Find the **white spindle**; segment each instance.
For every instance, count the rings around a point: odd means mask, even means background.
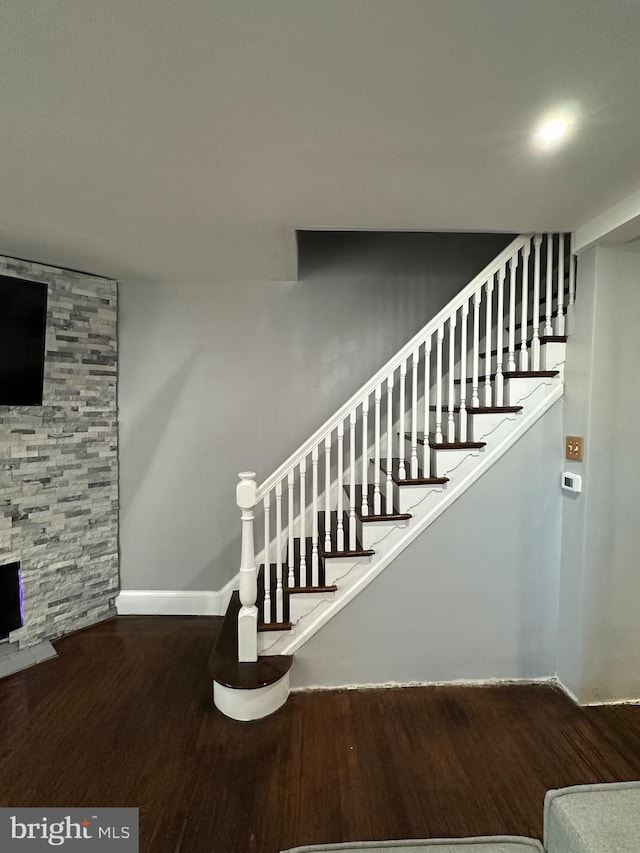
[[[241,562],[239,576],[239,593],[241,604],[237,622],[238,640],[238,660],[242,662],[252,662],[257,660],[257,641],[258,609],[256,605],[257,593],[257,575],[255,563],[253,524],[257,486],[254,472],[241,472],[239,475],[240,481],[237,486],[236,494],[237,504],[241,511],[242,534],[241,539]]]
[[[473,333],[472,373],[472,407],[477,409],[480,405],[479,396],[479,336],[480,314],[480,309],[482,294],[481,287],[474,294]]]
[[[325,508],[324,521],[324,552],[330,552],[332,548],[331,539],[331,505],[330,501],[331,493],[331,432],[325,436],[325,497],[324,504]]]
[[[536,234],[534,238],[534,281],[533,304],[533,323],[531,349],[532,361],[532,369],[536,371],[540,370],[540,343],[539,336],[540,314],[541,265],[540,258],[542,239],[542,235]]]
[[[284,621],[283,610],[283,577],[284,573],[283,554],[282,531],[282,480],[276,484],[275,492],[276,496],[276,622],[281,623]]]
[[[387,446],[385,502],[387,508],[393,506],[393,478],[392,474],[393,458],[393,393],[394,381],[392,372],[387,379],[387,429],[386,442]]]
[[[337,551],[344,551],[345,546],[344,537],[344,484],[343,480],[344,472],[344,422],[340,422],[337,429],[337,452],[338,456],[337,461],[338,479],[337,512],[336,545]]]
[[[486,290],[487,299],[486,304],[485,327],[485,368],[484,391],[484,407],[492,407],[492,387],[490,378],[492,367],[492,357],[491,353],[492,339],[492,309],[494,285],[495,276],[493,274],[487,283]]]
[[[430,411],[431,389],[431,353],[432,339],[430,334],[425,341],[424,360],[424,420],[423,443],[423,454],[422,477],[426,478],[430,476],[431,465],[430,462]]]
[[[406,479],[405,452],[405,443],[406,439],[405,432],[405,408],[406,402],[405,397],[406,383],[407,361],[404,359],[400,366],[399,401],[399,441],[398,445],[399,457],[399,464],[398,477],[402,480]]]
[[[558,238],[559,242],[558,247],[558,269],[557,278],[558,286],[557,309],[556,332],[557,336],[565,336],[564,293],[564,234],[560,233]]]
[[[381,403],[382,389],[380,384],[375,389],[374,431],[374,486],[373,509],[374,515],[381,515],[381,492],[380,483],[381,461],[380,435],[381,427]]]
[[[302,459],[299,465],[299,474],[300,492],[299,496],[300,530],[300,551],[299,574],[299,584],[302,588],[307,586],[306,538],[306,459]]]
[[[528,323],[528,306],[529,292],[528,288],[529,274],[530,242],[523,247],[523,275],[522,279],[521,314],[521,333],[520,356],[520,371],[527,371],[529,368],[529,359],[527,343]]]
[[[319,553],[318,506],[318,448],[317,446],[312,449],[312,563],[311,567],[312,575],[312,586],[319,586]]]
[[[469,303],[467,299],[463,305],[461,311],[460,372],[460,391],[459,414],[459,439],[462,443],[467,441],[467,422],[466,399],[467,390],[466,383],[467,378],[466,374],[467,370],[467,329],[469,309]]]
[[[497,327],[496,354],[495,395],[495,405],[499,407],[503,405],[504,397],[503,354],[504,307],[504,285],[506,274],[506,265],[499,270],[498,279],[497,314],[496,323]]]
[[[356,413],[354,409],[350,414],[349,420],[350,434],[349,438],[350,462],[349,512],[349,551],[355,551],[356,547],[356,485],[355,481],[356,453]]]
[[[270,493],[264,495],[263,504],[264,534],[264,593],[263,606],[264,622],[268,624],[272,622],[271,611],[271,575],[270,552]]]
[[[418,419],[418,376],[419,350],[415,349],[412,355],[412,365],[411,414],[411,448],[410,471],[410,476],[414,479],[418,477],[417,429]]]
[[[509,316],[508,339],[508,356],[507,371],[516,371],[515,350],[515,330],[516,308],[516,277],[518,262],[518,255],[510,260],[510,277],[509,300]]]
[[[546,234],[547,245],[546,266],[546,285],[545,308],[545,317],[544,336],[553,336],[552,315],[553,287],[553,234]]]
[[[443,325],[438,328],[437,335],[436,362],[436,401],[435,424],[435,444],[441,444],[443,439],[442,430],[442,382],[443,378],[442,363],[442,355],[444,335],[444,327]]]
[[[368,423],[369,399],[368,397],[363,400],[362,407],[362,453],[361,457],[362,463],[362,483],[361,506],[361,516],[369,516],[368,495],[368,466],[369,462],[368,455]]]
[[[567,310],[567,319],[566,334],[572,334],[574,327],[575,293],[575,260],[573,252],[574,236],[572,232],[570,240],[569,265],[569,296]]]
[[[287,586],[291,587],[295,586],[294,559],[294,472],[293,470],[288,473],[287,481],[288,489],[287,503],[288,511],[288,558],[287,563],[288,569]]]
[[[449,343],[448,366],[448,398],[447,403],[448,407],[447,428],[447,442],[454,442],[456,436],[454,412],[455,398],[455,333],[457,318],[457,312],[455,312],[449,320]]]

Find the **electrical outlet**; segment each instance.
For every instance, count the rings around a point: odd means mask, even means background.
[[[583,461],[584,445],[584,438],[581,436],[566,436],[565,441],[565,458],[569,460],[578,461]]]

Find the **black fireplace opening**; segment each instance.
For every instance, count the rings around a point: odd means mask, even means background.
[[[0,641],[8,638],[9,633],[22,627],[23,623],[22,589],[20,563],[16,562],[0,566]]]

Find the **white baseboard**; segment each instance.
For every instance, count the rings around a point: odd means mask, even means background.
[[[535,685],[556,684],[555,676],[542,676],[531,678],[497,678],[475,679],[456,679],[448,681],[424,681],[392,682],[357,684],[296,686],[290,689],[290,693],[299,692],[310,692],[329,691],[399,689],[421,687],[494,687],[514,685]]]
[[[234,577],[221,590],[215,591],[140,590],[122,590],[117,597],[115,602],[118,615],[181,615],[222,616],[226,611],[232,591],[237,588],[238,578]]]

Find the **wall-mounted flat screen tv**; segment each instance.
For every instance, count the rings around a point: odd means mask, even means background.
[[[0,406],[19,406],[42,405],[45,349],[47,298],[47,285],[0,274]]]

